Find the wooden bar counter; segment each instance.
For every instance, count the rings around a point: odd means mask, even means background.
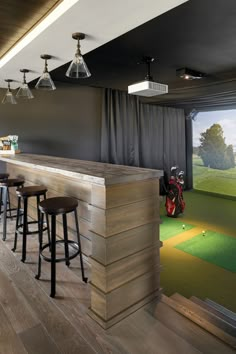
[[[13,156],[0,156],[0,160],[6,164],[6,169],[11,178],[16,177],[24,177],[26,185],[43,184],[48,188],[47,198],[61,195],[72,196],[80,200],[78,212],[83,253],[91,267],[91,305],[89,314],[106,329],[159,295],[160,288],[160,266],[159,249],[161,245],[159,238],[159,226],[160,222],[159,211],[159,179],[162,175],[162,171],[79,160],[40,155],[20,154]],[[69,236],[73,238],[74,232],[72,219],[67,221],[69,226]],[[36,207],[32,202],[28,211],[33,218],[36,214]],[[58,237],[62,232],[62,224],[58,221],[57,226]],[[12,194],[13,203],[16,197]]]

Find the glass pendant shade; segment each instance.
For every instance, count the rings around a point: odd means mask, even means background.
[[[73,60],[70,64],[66,74],[67,77],[79,79],[82,78],[87,78],[91,76],[91,74],[84,60],[80,50],[80,40],[84,39],[85,38],[85,34],[77,32],[73,34],[72,33],[72,38],[77,40],[78,41],[76,54]]]
[[[42,55],[41,54],[41,58],[45,60],[45,65],[43,73],[39,79],[35,86],[36,89],[49,90],[55,90],[56,88],[56,87],[48,71],[48,69],[47,60],[51,59],[51,56],[46,54]]]
[[[12,80],[6,80],[4,81],[8,82],[8,88],[6,93],[2,101],[3,104],[17,104],[17,102],[11,90],[10,86],[10,82],[12,82]]]
[[[40,78],[39,79],[35,87],[36,89],[49,90],[55,90],[56,88],[56,87],[54,83],[51,78],[50,74],[48,72],[44,72]]]
[[[20,87],[17,92],[16,96],[17,98],[30,99],[34,98],[34,97],[26,81],[26,73],[30,71],[26,69],[22,69],[19,71],[23,72],[23,81]]]
[[[91,76],[91,74],[82,56],[83,55],[78,55],[76,52],[76,54],[68,69],[66,73],[66,76],[72,78],[87,78]]]
[[[30,89],[29,88],[27,83],[23,83],[21,87],[18,90],[16,96],[17,98],[30,99],[34,98],[34,97]]]

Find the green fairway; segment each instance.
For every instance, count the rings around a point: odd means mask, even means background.
[[[227,170],[221,170],[213,169],[203,166],[202,161],[197,155],[193,155],[193,179],[194,189],[209,192],[220,194],[228,196],[236,196],[236,168],[232,168]]]
[[[228,270],[232,272],[236,272],[236,239],[232,237],[221,234],[213,231],[207,230],[205,236],[201,234],[196,236],[191,239],[181,243],[174,248],[176,248],[211,263]]]
[[[177,219],[172,218],[164,216],[161,216],[162,223],[160,226],[160,240],[163,241],[164,241],[181,233],[188,230],[192,229],[195,226],[188,224],[187,224]]]

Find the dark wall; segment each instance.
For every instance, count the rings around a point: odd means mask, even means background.
[[[63,84],[56,83],[58,89],[54,91],[48,91],[32,90],[35,97],[33,100],[21,101],[16,105],[0,104],[0,136],[11,135],[19,135],[19,147],[23,153],[28,153],[45,154],[87,160],[100,161],[101,131],[101,112],[102,90],[96,88],[67,84]],[[5,90],[0,89],[0,101],[4,97]]]

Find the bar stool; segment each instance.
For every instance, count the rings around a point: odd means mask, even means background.
[[[40,229],[40,216],[39,209],[40,197],[43,196],[46,200],[46,196],[47,188],[44,186],[29,186],[17,189],[16,193],[18,197],[18,201],[16,221],[16,226],[14,244],[12,251],[15,252],[17,245],[17,241],[18,233],[22,235],[22,257],[21,261],[25,263],[26,255],[26,251],[27,235],[38,234]],[[37,220],[28,221],[28,199],[32,197],[36,197],[37,207]],[[21,202],[23,199],[23,222],[20,222],[21,208]],[[29,225],[33,224],[37,224],[38,226],[36,230],[29,230]],[[47,220],[47,226],[43,229],[48,231],[48,217]],[[48,232],[48,237],[50,241],[50,236]]]
[[[87,284],[87,279],[84,274],[84,270],[81,246],[77,213],[78,202],[76,199],[69,197],[57,197],[53,198],[49,198],[39,203],[39,209],[41,213],[41,217],[39,239],[39,252],[38,269],[38,273],[34,278],[39,279],[41,275],[41,261],[42,257],[46,262],[51,262],[51,291],[50,296],[54,298],[56,291],[56,263],[64,261],[68,267],[70,264],[70,260],[74,258],[78,255],[80,256],[80,260],[82,276],[82,280]],[[43,245],[43,232],[42,225],[43,219],[43,214],[50,215],[51,217],[51,242]],[[68,240],[67,218],[67,214],[72,212],[74,213],[75,223],[77,237],[77,241],[72,240]],[[56,216],[62,215],[64,239],[56,240]],[[64,244],[64,249],[65,255],[61,257],[56,256],[56,244]],[[49,255],[44,254],[49,250]],[[71,248],[72,250],[70,255]]]
[[[8,179],[9,175],[8,173],[0,173],[0,182],[2,182]],[[9,188],[7,191],[8,196],[7,194],[7,203],[9,207],[10,216],[11,218],[11,208],[10,203]],[[0,194],[0,216],[2,213],[2,189],[1,187]]]
[[[18,178],[14,178],[16,179],[6,179],[0,180],[1,195],[2,199],[3,209],[3,238],[2,238],[4,242],[6,240],[7,226],[7,211],[8,211],[7,207],[7,203],[9,192],[9,188],[14,187],[20,188],[19,191],[22,187],[23,189],[24,181],[25,180]],[[14,209],[16,208],[12,209],[10,210],[16,210]]]

